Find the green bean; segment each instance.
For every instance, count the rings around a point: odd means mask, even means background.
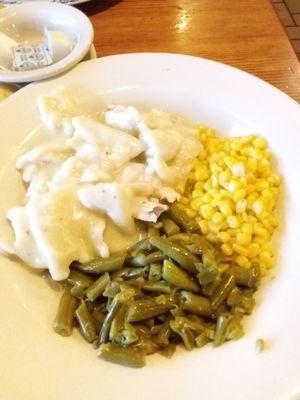
[[[184,325],[183,325],[176,319],[170,321],[170,326],[172,330],[180,336],[187,350],[192,350],[194,346],[194,336],[192,332],[189,328]]]
[[[186,233],[179,233],[168,237],[168,241],[169,239],[172,243],[173,241],[178,242],[184,245],[188,245],[186,244],[190,242],[190,234]]]
[[[180,233],[180,229],[176,223],[172,220],[168,218],[164,218],[162,221],[163,229],[167,236],[171,236]]]
[[[127,304],[122,304],[116,314],[111,324],[109,334],[109,339],[111,340],[120,332],[125,328],[125,318],[127,310]]]
[[[101,331],[100,330],[105,318],[105,314],[102,309],[97,307],[98,308],[94,308],[92,312],[92,315],[94,318],[97,331]]]
[[[122,305],[128,301],[133,297],[134,293],[135,292],[130,289],[121,292],[116,295],[113,299],[101,329],[99,335],[99,344],[106,343],[108,340],[111,327],[113,320],[117,314]]]
[[[189,272],[196,273],[195,263],[199,263],[199,259],[193,254],[183,247],[175,243],[173,243],[166,239],[155,237],[150,237],[150,243],[154,246],[160,250],[167,256],[171,258],[179,264],[183,268]]]
[[[189,290],[195,292],[199,292],[199,287],[195,281],[193,281],[191,277],[184,271],[180,268],[178,267],[172,262],[168,260],[164,260],[163,267],[163,279],[177,288]]]
[[[181,307],[179,305],[175,304],[173,308],[170,311],[171,314],[174,318],[178,316],[185,316],[185,314]]]
[[[171,332],[170,321],[172,320],[172,316],[170,315],[169,315],[164,322],[160,327],[158,334],[157,332],[156,343],[160,346],[166,346],[169,344],[169,340]]]
[[[226,330],[228,325],[229,319],[229,318],[223,315],[220,315],[217,320],[216,328],[214,338],[214,344],[215,346],[219,346],[225,342],[226,338]]]
[[[135,328],[136,334],[140,337],[152,338],[151,337],[151,333],[149,327],[141,324],[135,324]]]
[[[149,237],[155,236],[159,236],[159,230],[157,229],[153,226],[148,226],[147,232]]]
[[[114,343],[118,344],[122,346],[128,346],[132,344],[137,342],[139,339],[138,335],[135,333],[134,329],[124,329],[116,335],[115,335],[113,339]]]
[[[108,343],[106,344],[101,344],[98,351],[98,356],[103,359],[107,361],[119,364],[130,367],[143,367],[145,364],[145,353],[136,349],[129,347],[122,347],[113,343]]]
[[[209,339],[206,332],[203,332],[195,338],[195,343],[198,348],[202,347],[208,343],[209,343],[210,340]]]
[[[186,181],[184,191],[188,193],[191,193],[194,189],[195,183],[196,185],[196,180],[192,179],[193,178],[188,178]]]
[[[194,336],[192,332],[189,328],[183,328],[181,332],[181,336],[186,349],[189,351],[190,351],[194,348],[195,344],[195,340]]]
[[[171,288],[169,284],[164,281],[160,281],[158,282],[148,282],[144,284],[142,289],[146,291],[153,292],[158,292],[168,294],[172,293],[171,292]]]
[[[75,263],[75,268],[81,271],[85,272],[89,274],[96,275],[102,274],[106,272],[111,272],[119,270],[122,268],[126,257],[126,253],[117,253],[107,258],[103,258],[99,259],[86,263]]]
[[[222,280],[220,284],[216,289],[213,294],[211,300],[211,304],[213,309],[216,309],[225,301],[229,294],[235,286],[235,281],[234,276],[226,272],[222,275]]]
[[[200,284],[203,286],[204,285],[206,285],[214,281],[219,278],[220,274],[218,269],[214,266],[203,266],[205,265],[201,263],[197,263],[196,266],[196,267],[199,272],[197,276],[198,279]]]
[[[169,296],[161,295],[153,298],[145,298],[133,301],[128,307],[127,318],[127,322],[133,322],[140,321],[157,316],[166,312],[169,310],[173,303]]]
[[[150,264],[159,262],[163,260],[164,258],[164,256],[162,252],[161,251],[157,251],[146,255],[142,253],[141,253],[136,256],[131,258],[129,261],[130,265],[137,267],[142,267]]]
[[[201,254],[202,258],[202,262],[205,267],[212,267],[217,268],[217,264],[215,254],[215,250],[213,246],[202,236],[198,234],[194,234],[190,237],[192,242],[198,249],[198,253]]]
[[[150,263],[149,274],[149,280],[152,281],[158,281],[161,279],[162,273],[162,268],[161,264],[157,263],[152,263],[151,265]]]
[[[244,334],[244,331],[241,323],[240,318],[235,317],[231,317],[228,324],[225,335],[227,340],[237,340],[241,338]]]
[[[133,253],[136,255],[141,252],[144,251],[151,251],[153,248],[149,241],[149,238],[145,238],[136,243],[129,251],[130,254]]]
[[[194,332],[195,332],[198,334],[203,331],[204,331],[205,327],[205,325],[203,321],[201,320],[196,320],[192,318],[190,317],[192,316],[178,316],[174,318],[176,322],[181,328],[187,328]]]
[[[206,332],[205,330],[207,336],[209,340],[213,341],[215,336],[215,325],[212,324],[206,328]]]
[[[81,303],[77,309],[75,313],[75,315],[79,324],[80,328],[81,331],[85,339],[90,343],[94,341],[97,337],[97,333],[96,329],[95,322],[87,307],[85,302],[81,300]]]
[[[251,288],[253,288],[257,286],[259,281],[260,274],[260,270],[258,265],[254,263],[250,266],[251,267],[247,269],[237,266],[233,266],[227,271],[229,272],[235,277],[236,283],[239,286],[245,286]]]
[[[92,278],[78,271],[74,270],[71,269],[70,273],[67,279],[66,278],[66,283],[67,283],[73,286],[71,289],[71,294],[74,296],[82,296],[87,288],[88,287],[92,284],[93,280]]]
[[[211,305],[209,300],[205,297],[199,295],[195,295],[194,293],[186,291],[182,291],[180,294],[180,305],[184,311],[187,311],[205,317],[212,317],[213,313]]]
[[[230,293],[229,294],[227,298],[226,303],[231,307],[233,307],[241,303],[242,299],[242,292],[238,287],[234,287]]]
[[[171,343],[170,344],[163,348],[159,350],[159,354],[160,354],[165,357],[170,358],[172,357],[176,350],[176,344],[172,343]]]
[[[141,337],[137,343],[135,343],[134,348],[138,350],[143,352],[145,354],[153,354],[158,351],[158,346],[150,339],[145,337]]]
[[[146,267],[127,267],[113,273],[112,275],[112,279],[117,279],[121,278],[125,280],[130,279],[136,279],[140,277],[146,277],[147,271]]]
[[[241,295],[241,300],[235,308],[234,306],[235,311],[238,311],[243,314],[251,314],[252,311],[255,304],[255,302],[254,298],[250,295],[243,293],[242,297]]]
[[[109,333],[113,319],[114,319],[122,304],[120,300],[118,299],[114,299],[111,304],[107,314],[104,321],[103,322],[99,335],[99,344],[105,343],[107,342],[109,337]]]
[[[216,288],[220,286],[221,281],[221,277],[218,277],[216,280],[208,284],[201,287],[201,291],[203,295],[207,297],[211,297],[214,292],[216,289]]]
[[[105,288],[104,293],[103,291],[103,296],[105,297],[114,298],[120,291],[120,285],[118,282],[114,281],[109,281]]]
[[[167,212],[170,218],[184,230],[191,232],[195,232],[199,231],[199,226],[195,220],[190,219],[187,215],[184,210],[180,209],[177,204],[172,204],[169,208],[168,212]]]
[[[74,316],[75,311],[78,305],[78,300],[71,295],[69,288],[66,288],[60,300],[56,316],[54,320],[53,327],[54,331],[62,336],[70,336],[72,332]]]
[[[86,292],[86,296],[88,300],[93,302],[94,301],[100,296],[102,295],[106,287],[110,280],[110,278],[108,273],[106,273],[103,275],[94,282],[89,286]]]

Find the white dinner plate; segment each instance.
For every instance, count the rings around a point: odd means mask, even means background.
[[[1,135],[0,158],[0,218],[1,234],[6,232],[5,211],[9,206],[22,204],[21,180],[14,168],[15,157],[35,139],[39,120],[36,107],[36,97],[58,86],[69,84],[81,85],[96,94],[105,102],[160,107],[183,115],[191,120],[211,126],[224,134],[257,132],[265,137],[276,156],[279,170],[284,176],[282,224],[277,268],[270,272],[270,279],[263,284],[257,295],[257,306],[252,316],[245,321],[246,334],[241,340],[229,342],[219,348],[209,346],[189,352],[179,349],[171,360],[156,355],[147,357],[147,366],[142,369],[131,369],[108,363],[96,358],[95,350],[75,332],[72,337],[64,338],[55,334],[51,327],[60,294],[48,286],[46,281],[15,261],[0,257],[0,398],[4,400],[118,400],[122,399],[139,400],[203,399],[208,400],[253,400],[300,399],[300,250],[300,155],[300,111],[297,103],[270,85],[242,71],[205,59],[169,54],[131,54],[107,57],[82,63],[72,70],[55,79],[29,85],[8,98],[0,106]],[[259,354],[254,350],[257,337],[266,340],[266,350]]]

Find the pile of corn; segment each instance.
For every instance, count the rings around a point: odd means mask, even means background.
[[[277,198],[281,179],[279,175],[273,172],[271,166],[271,154],[267,149],[267,145],[264,139],[253,135],[245,137],[225,138],[218,138],[213,130],[203,127],[199,127],[200,138],[204,149],[194,163],[191,182],[180,202],[185,208],[189,216],[197,220],[203,233],[210,242],[219,244],[225,269],[227,267],[226,262],[233,262],[242,267],[248,268],[252,262],[257,262],[260,266],[263,273],[274,265],[274,253],[271,241],[271,236],[278,222],[273,213]]]

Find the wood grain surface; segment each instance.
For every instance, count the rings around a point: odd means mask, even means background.
[[[204,57],[235,66],[253,74],[267,81],[300,102],[300,68],[298,60],[276,15],[269,0],[116,0],[95,0],[78,7],[90,17],[95,29],[95,44],[98,55],[103,56],[121,53],[140,52],[169,52],[186,54]]]

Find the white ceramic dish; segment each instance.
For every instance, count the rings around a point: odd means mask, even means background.
[[[48,78],[63,72],[75,65],[85,57],[93,41],[93,28],[91,22],[85,14],[75,8],[66,5],[43,1],[35,1],[31,3],[17,4],[2,8],[0,11],[0,31],[19,42],[40,43],[43,39],[43,30],[45,26],[49,29],[56,31],[62,31],[67,34],[73,43],[73,47],[69,53],[61,59],[54,63],[44,67],[37,69],[25,71],[0,70],[0,81],[7,82],[30,82]]]
[[[27,147],[37,134],[36,128],[39,124],[35,100],[37,95],[45,94],[58,85],[79,84],[96,93],[104,102],[123,103],[146,106],[154,105],[182,114],[191,119],[209,125],[228,135],[233,130],[246,133],[253,131],[260,133],[266,138],[277,157],[279,170],[283,173],[285,182],[284,225],[281,235],[278,268],[269,275],[276,278],[264,284],[257,297],[258,304],[253,315],[246,322],[246,336],[237,342],[230,342],[219,348],[207,347],[190,352],[179,349],[171,360],[155,355],[148,358],[147,367],[139,370],[130,369],[107,363],[96,358],[95,351],[76,332],[71,338],[63,338],[53,333],[51,326],[60,294],[48,287],[44,280],[13,260],[0,259],[0,375],[0,398],[7,400],[62,400],[102,399],[116,400],[123,399],[137,400],[170,399],[243,400],[300,399],[300,328],[299,253],[300,219],[299,147],[300,113],[298,104],[270,85],[241,71],[215,62],[193,57],[165,54],[133,54],[108,57],[82,63],[67,73],[55,79],[29,85],[4,101],[0,107],[1,133],[0,210],[2,233],[5,232],[5,210],[13,204],[20,204],[22,197],[18,189],[21,181],[14,169],[15,156],[23,146]],[[255,350],[256,338],[264,338],[267,344],[265,352],[257,354]]]

